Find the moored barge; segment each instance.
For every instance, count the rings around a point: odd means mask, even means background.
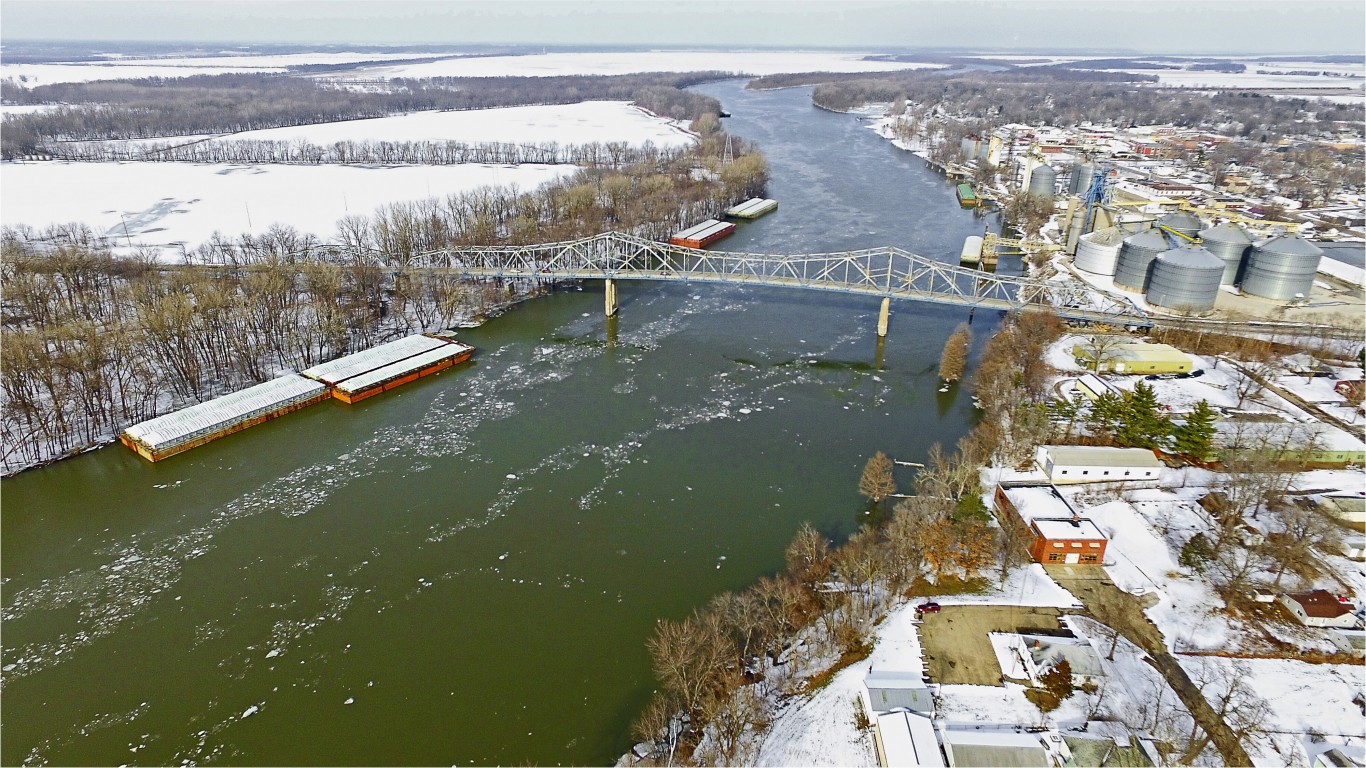
[[[971,184],[965,183],[961,183],[957,185],[956,194],[961,207],[966,208],[974,208],[980,206],[980,199],[975,192]]]
[[[755,197],[731,207],[725,211],[726,216],[745,219],[756,219],[777,209],[778,204],[776,200]]]
[[[150,461],[157,461],[327,399],[329,393],[326,385],[295,374],[289,374],[255,386],[145,421],[127,428],[119,437],[120,442]]]
[[[301,375],[325,384],[335,398],[351,404],[468,360],[473,351],[473,347],[451,339],[425,335],[415,335],[384,344],[307,369]]]
[[[713,219],[708,219],[700,223],[677,233],[669,239],[668,244],[694,248],[702,248],[733,233],[735,229],[734,224]]]

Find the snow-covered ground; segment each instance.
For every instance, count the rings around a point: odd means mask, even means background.
[[[198,57],[154,58],[116,58],[100,61],[30,64],[0,64],[0,78],[13,78],[27,87],[57,83],[74,83],[129,78],[162,77],[170,78],[233,73],[279,73],[292,66],[426,58],[440,58],[449,54],[387,53],[338,52],[273,55],[254,55],[248,54]]]
[[[1366,721],[1352,698],[1363,689],[1363,667],[1354,665],[1311,664],[1291,659],[1233,659],[1217,657],[1177,656],[1180,663],[1194,680],[1211,677],[1215,667],[1225,674],[1234,674],[1247,680],[1253,692],[1269,706],[1269,713],[1263,724],[1266,734],[1249,740],[1245,745],[1256,765],[1308,765],[1321,753],[1335,746],[1350,745],[1359,750],[1366,745]],[[1323,735],[1323,740],[1317,741],[1307,735],[1311,730]]]
[[[423,63],[373,67],[348,72],[343,77],[356,79],[395,78],[593,75],[611,75],[645,72],[684,72],[713,70],[752,75],[818,71],[839,72],[867,72],[939,67],[933,64],[861,60],[868,54],[852,52],[662,50],[639,52],[586,52],[448,59]]]
[[[574,166],[521,165],[517,166],[473,165],[432,166],[248,165],[169,163],[84,163],[40,162],[0,164],[5,184],[0,189],[0,224],[42,227],[55,223],[83,222],[115,239],[115,246],[146,245],[163,248],[163,258],[176,259],[181,244],[190,249],[207,240],[216,230],[232,237],[243,232],[262,233],[277,222],[328,240],[336,231],[336,221],[347,215],[369,215],[386,204],[464,192],[482,186],[516,186],[528,190],[577,170]]]
[[[340,141],[440,142],[537,144],[556,143],[562,146],[616,142],[638,147],[648,142],[658,146],[681,146],[693,143],[695,137],[671,121],[658,117],[627,102],[609,101],[590,101],[574,104],[510,107],[480,110],[419,112],[403,115],[249,131],[223,136],[221,140],[306,141],[319,146]]]
[[[1031,563],[1011,570],[1004,584],[993,578],[990,588],[982,592],[939,597],[934,599],[942,605],[1016,605],[1020,606],[1068,608],[1080,607],[1081,603],[1069,592],[1049,577],[1041,564]]]

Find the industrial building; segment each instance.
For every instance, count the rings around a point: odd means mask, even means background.
[[[329,396],[326,385],[291,374],[128,427],[119,437],[121,443],[150,461],[155,462],[324,400]]]
[[[1072,352],[1076,363],[1081,366],[1093,368],[1099,372],[1109,372],[1134,375],[1187,373],[1193,369],[1193,362],[1190,356],[1169,345],[1156,343],[1132,343],[1119,345],[1098,353],[1079,344],[1074,345]]]
[[[1001,513],[999,522],[1013,534],[1022,538],[1035,561],[1044,564],[1103,564],[1108,537],[1089,519],[1080,516],[1052,485],[1002,485],[997,486],[994,497],[997,510]]]
[[[1109,447],[1045,445],[1036,449],[1035,462],[1053,484],[1067,484],[1109,482],[1146,482],[1159,480],[1163,465],[1151,450],[1140,448],[1119,448]]]
[[[1151,305],[1175,311],[1194,312],[1204,312],[1214,308],[1225,271],[1225,262],[1205,248],[1190,246],[1169,250],[1159,254],[1152,263],[1144,299]]]

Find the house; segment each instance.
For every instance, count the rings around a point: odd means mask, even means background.
[[[933,697],[925,684],[921,673],[910,671],[889,671],[878,670],[870,672],[865,678],[864,683],[870,713],[884,713],[899,709],[903,709],[928,715],[934,712]]]
[[[1035,462],[1053,484],[1112,482],[1156,481],[1160,479],[1162,464],[1151,450],[1139,448],[1118,448],[1106,447],[1045,445],[1036,449]]]
[[[1193,365],[1191,357],[1170,345],[1153,343],[1119,344],[1100,353],[1098,361],[1096,352],[1080,344],[1074,345],[1072,352],[1078,366],[1094,368],[1101,372],[1112,372],[1122,374],[1169,374],[1191,372]]]
[[[1121,393],[1118,388],[1106,382],[1099,377],[1092,373],[1085,373],[1074,380],[1073,392],[1078,393],[1089,401],[1094,401],[1104,394],[1109,393],[1117,396]]]
[[[1366,495],[1361,492],[1339,492],[1319,497],[1321,507],[1329,514],[1341,521],[1360,526],[1366,525]]]
[[[984,768],[992,766],[1003,768],[1048,768],[1052,765],[1048,753],[1039,738],[1031,734],[1011,731],[948,727],[941,732],[944,753],[951,768]]]
[[[1355,380],[1343,380],[1337,381],[1334,385],[1334,390],[1345,398],[1350,403],[1359,403],[1366,399],[1366,379],[1359,379]]]
[[[1278,600],[1304,625],[1319,627],[1333,627],[1351,629],[1356,628],[1358,624],[1357,618],[1353,615],[1351,606],[1340,601],[1326,590],[1319,589],[1308,592],[1295,594],[1282,594]]]
[[[994,647],[1003,642],[1001,648],[1007,651],[1014,668],[1010,670],[1003,669],[1003,675],[1010,677],[1012,672],[1021,673],[1032,682],[1036,682],[1046,673],[1064,660],[1068,661],[1072,674],[1072,682],[1076,686],[1099,682],[1104,673],[1100,658],[1088,640],[1068,636],[1004,633],[992,633]],[[998,661],[1004,662],[1002,651],[997,650]]]
[[[942,768],[946,765],[933,724],[928,716],[903,710],[879,714],[875,719],[874,745],[879,766],[886,768],[898,768],[902,766],[930,766],[934,768]]]
[[[1032,557],[1039,563],[1102,565],[1108,539],[1091,520],[1081,517],[1051,485],[1013,485],[1001,484],[996,487],[995,501],[1001,524],[1014,534],[1023,538]]]

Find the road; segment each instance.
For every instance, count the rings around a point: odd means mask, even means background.
[[[1159,671],[1218,749],[1225,764],[1230,766],[1251,765],[1251,760],[1235,734],[1218,715],[1166,647],[1161,632],[1145,615],[1140,600],[1117,587],[1100,568],[1086,568],[1062,566],[1045,566],[1048,573],[1063,587],[1082,600],[1086,608],[1084,613],[1114,629],[1148,654],[1150,664]]]

